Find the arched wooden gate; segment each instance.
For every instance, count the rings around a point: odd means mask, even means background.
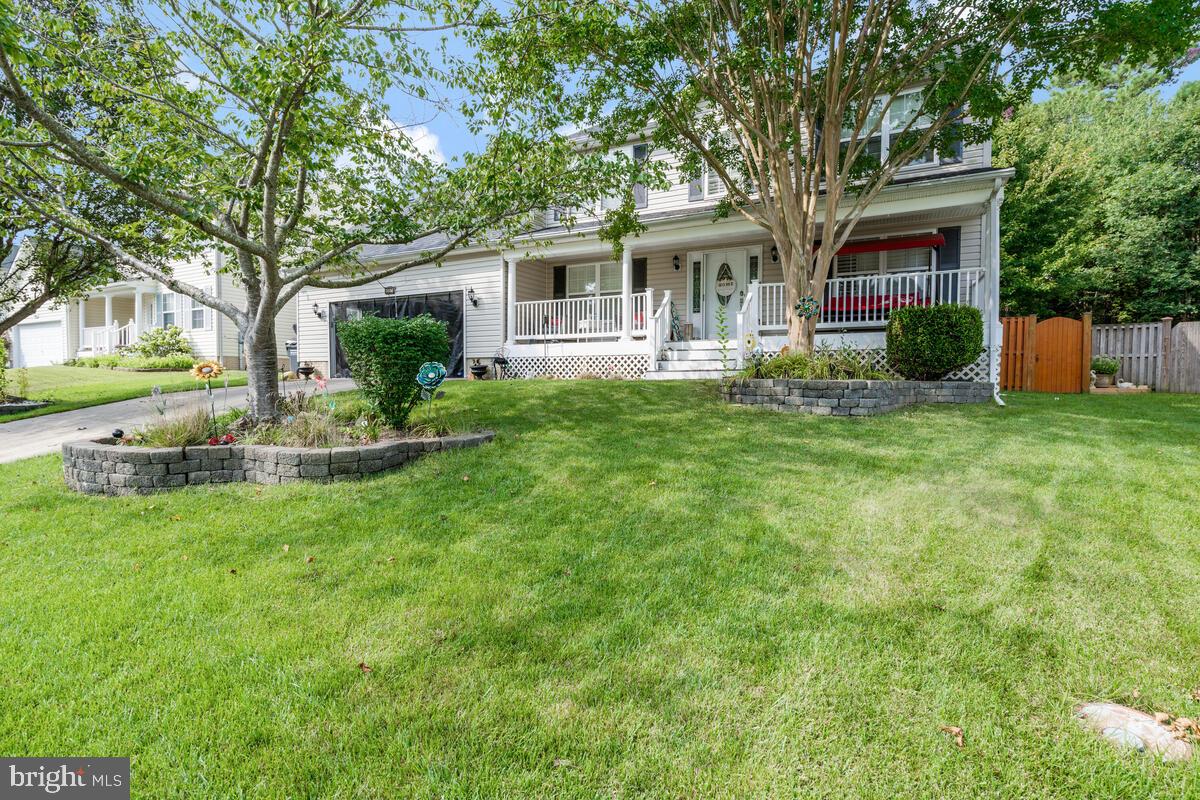
[[[1001,384],[1003,389],[1066,393],[1079,393],[1088,391],[1091,354],[1091,315],[1086,313],[1081,321],[1057,316],[1040,322],[1030,317],[1004,318],[1004,336],[1001,367]]]

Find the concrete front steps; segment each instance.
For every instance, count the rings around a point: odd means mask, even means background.
[[[656,367],[643,377],[648,380],[696,379],[719,379],[726,374],[722,367],[720,343],[715,340],[696,340],[683,342],[671,342],[667,344],[663,355],[665,359],[657,361]],[[728,345],[729,349],[728,356],[729,372],[734,369],[736,343],[731,341]]]

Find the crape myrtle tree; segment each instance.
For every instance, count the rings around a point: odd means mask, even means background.
[[[443,108],[438,94],[453,78],[418,41],[432,31],[471,25],[473,7],[431,1],[315,0],[293,3],[246,0],[90,3],[86,0],[5,0],[0,3],[0,97],[24,114],[27,122],[0,130],[0,147],[23,156],[25,170],[7,185],[40,213],[98,244],[120,264],[228,316],[243,336],[249,383],[249,414],[259,421],[277,416],[278,383],[274,318],[305,287],[351,287],[443,258],[456,249],[485,241],[506,242],[527,228],[533,213],[550,205],[586,205],[633,179],[636,164],[577,152],[561,134],[506,126],[503,114],[489,119],[487,145],[450,166],[431,156],[390,115],[389,99]],[[163,250],[175,253],[204,246],[224,255],[212,265],[230,272],[245,290],[245,303],[235,304],[134,253],[48,192],[21,192],[21,180],[52,179],[55,168],[85,168],[163,218]],[[364,244],[428,244],[402,263],[368,271],[355,256]],[[52,98],[65,90],[104,100],[85,119],[64,120],[53,113]],[[605,219],[615,230],[635,227],[628,202]]]
[[[551,109],[565,121],[594,126],[597,137],[614,143],[644,133],[679,160],[685,176],[695,179],[704,168],[718,176],[727,191],[716,215],[740,214],[771,234],[782,262],[789,310],[789,340],[794,349],[812,350],[816,318],[802,318],[793,310],[803,297],[821,298],[836,251],[845,244],[865,209],[903,167],[933,150],[949,156],[961,143],[983,141],[1005,110],[1026,100],[1048,75],[1066,67],[1084,75],[1124,55],[1163,66],[1195,40],[1200,18],[1195,0],[1064,0],[908,1],[886,0],[517,0],[518,13],[502,26],[477,31],[488,68],[480,72],[490,94],[517,106]]]

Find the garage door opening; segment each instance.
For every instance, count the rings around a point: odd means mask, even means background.
[[[462,292],[448,292],[396,297],[382,297],[331,303],[329,313],[333,360],[332,376],[337,377],[350,377],[348,362],[336,336],[336,322],[359,318],[370,315],[386,318],[407,318],[427,313],[437,319],[446,323],[450,340],[450,356],[446,366],[449,377],[463,377],[465,336],[464,302]]]

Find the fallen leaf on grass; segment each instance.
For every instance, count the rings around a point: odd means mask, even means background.
[[[373,668],[369,666],[364,662],[360,661],[357,666],[360,671],[364,674],[372,672]]]
[[[314,562],[315,561],[315,557],[310,555],[306,557],[305,561],[310,564]]]
[[[1156,712],[1153,716],[1157,723],[1165,725],[1170,723],[1171,716],[1167,713],[1163,712]]]
[[[172,515],[169,517],[170,521],[180,521],[182,520],[182,516],[180,515]]]
[[[955,744],[958,748],[963,748],[965,744],[964,737],[964,732],[962,728],[956,726],[940,725],[939,730],[953,737]]]
[[[463,475],[462,477],[462,481],[464,482],[468,482],[470,480],[470,476],[468,475]]]
[[[143,566],[139,563],[135,563],[133,566],[133,570],[136,572],[140,572]]]
[[[571,769],[575,767],[571,760],[563,758],[555,758],[552,765],[556,768],[560,768]]]
[[[648,484],[649,487],[655,487],[657,484],[657,480],[651,480]]]
[[[282,547],[283,552],[287,553],[290,549],[290,545],[288,544],[283,544]]]
[[[235,568],[231,568],[228,572],[232,575],[237,575],[237,569]]]
[[[1195,701],[1200,702],[1200,686],[1191,691],[1191,698]]]
[[[395,556],[390,556],[386,559],[387,563],[391,563],[395,562],[396,558]]]

